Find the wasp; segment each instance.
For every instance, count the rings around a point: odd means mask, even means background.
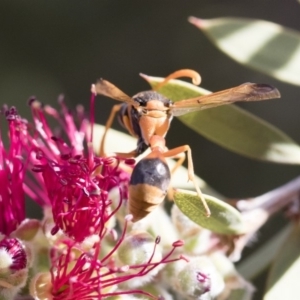
[[[154,135],[149,140],[151,152],[137,163],[133,170],[129,185],[129,200],[128,205],[129,211],[133,216],[132,222],[136,222],[143,218],[147,215],[158,205],[163,201],[167,193],[170,184],[171,174],[170,170],[166,161],[166,157],[173,157],[182,153],[187,152],[188,162],[188,174],[189,180],[193,181],[195,187],[198,195],[203,200],[202,194],[194,179],[194,172],[191,151],[190,147],[187,144],[170,150],[166,148],[165,140],[162,136]],[[207,216],[211,213],[205,201],[203,201]]]
[[[141,92],[132,97],[127,95],[113,84],[108,81],[101,79],[95,84],[96,93],[123,102],[122,104],[114,105],[107,121],[105,130],[100,147],[100,155],[104,155],[104,150],[105,138],[108,130],[111,126],[116,114],[118,113],[118,119],[121,125],[133,136],[137,138],[137,145],[136,149],[129,153],[123,155],[129,157],[137,157],[147,149],[150,145],[150,140],[153,135],[157,135],[165,137],[169,129],[173,116],[180,116],[190,112],[211,108],[226,104],[230,104],[235,102],[258,101],[281,97],[279,91],[275,88],[267,84],[245,83],[239,86],[206,95],[174,102],[157,92],[162,86],[166,84],[169,80],[181,77],[189,77],[193,79],[193,83],[197,85],[201,83],[201,77],[197,72],[188,69],[184,69],[175,72],[166,77],[165,80],[156,86],[155,90]],[[146,75],[141,74],[141,76],[147,79]]]
[[[96,83],[95,88],[96,93],[103,95],[124,103],[114,106],[108,119],[102,141],[100,147],[100,155],[104,155],[104,150],[105,138],[108,130],[111,126],[115,116],[118,113],[119,122],[127,129],[130,134],[138,139],[136,149],[128,153],[117,153],[124,157],[136,157],[150,147],[152,152],[137,164],[132,174],[129,193],[130,195],[129,207],[133,215],[138,215],[135,211],[139,211],[139,215],[145,214],[162,201],[166,186],[169,186],[170,174],[170,170],[165,164],[165,157],[175,157],[187,151],[188,156],[188,167],[189,179],[193,181],[197,192],[205,207],[207,216],[211,215],[209,209],[201,193],[194,180],[194,176],[192,159],[190,147],[186,145],[169,151],[165,146],[165,137],[169,129],[173,116],[179,116],[187,113],[241,101],[257,101],[275,98],[279,98],[280,94],[278,90],[270,85],[266,84],[247,83],[211,94],[173,102],[159,93],[157,91],[170,80],[181,77],[188,77],[192,78],[194,84],[200,84],[201,78],[197,72],[187,69],[183,69],[175,72],[166,77],[165,80],[156,86],[155,90],[141,92],[132,97],[129,96],[114,85],[108,81],[101,79]],[[184,160],[182,158],[176,166],[177,168]],[[141,75],[146,79],[147,75]],[[135,217],[136,220],[143,217]]]

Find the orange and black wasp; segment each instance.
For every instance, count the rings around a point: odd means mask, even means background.
[[[280,97],[279,91],[275,88],[267,84],[245,83],[239,86],[206,95],[174,102],[157,92],[162,86],[166,84],[169,80],[180,77],[192,77],[194,84],[200,84],[201,79],[199,74],[193,70],[185,69],[174,72],[164,79],[165,80],[156,86],[155,90],[141,92],[131,97],[126,94],[114,85],[106,80],[100,79],[95,86],[97,94],[103,95],[122,102],[122,104],[114,106],[107,122],[105,131],[100,148],[100,154],[104,154],[105,137],[109,128],[110,128],[114,118],[117,113],[119,122],[127,129],[130,134],[138,139],[136,149],[127,155],[135,157],[141,154],[149,147],[149,143],[151,136],[158,135],[165,137],[169,129],[173,116],[179,116],[196,111],[236,102],[255,101],[265,100]],[[144,74],[140,76],[147,78]]]
[[[157,161],[162,161],[162,157],[176,156],[181,153],[189,149],[188,154],[190,163],[188,169],[189,175],[189,179],[193,180],[197,191],[205,206],[207,215],[210,215],[209,209],[206,204],[199,189],[195,184],[194,177],[192,159],[189,146],[187,145],[178,148],[174,151],[166,149],[162,150],[160,145],[159,151],[153,151],[154,147],[151,143],[154,137],[160,137],[164,139],[169,129],[171,121],[173,117],[200,110],[241,101],[258,101],[281,97],[279,91],[274,87],[267,84],[247,83],[228,89],[206,95],[174,102],[157,92],[157,91],[170,80],[180,77],[192,77],[194,84],[199,84],[201,80],[200,76],[196,71],[186,69],[177,71],[171,74],[153,90],[141,92],[132,97],[129,96],[111,83],[105,80],[101,79],[96,83],[95,87],[97,94],[103,95],[122,102],[122,104],[114,106],[107,122],[105,131],[100,148],[100,154],[104,155],[104,147],[106,134],[112,123],[117,112],[121,124],[127,129],[130,134],[138,139],[137,148],[129,153],[120,154],[125,157],[136,157],[142,153],[149,147],[151,147],[150,159],[156,156]],[[150,178],[158,174],[161,165],[156,166],[152,164],[152,171],[148,171],[148,179],[140,173],[136,175],[134,169],[130,185],[134,187],[134,179],[142,175],[144,181],[139,183],[149,187],[148,192],[151,197],[151,187],[156,185],[165,192],[166,184],[159,184]],[[143,161],[149,159],[148,155]],[[131,196],[134,192],[135,191],[131,191]],[[137,193],[141,196],[141,192]],[[147,77],[143,74],[142,77]]]

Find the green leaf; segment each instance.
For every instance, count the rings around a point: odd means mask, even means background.
[[[204,208],[200,199],[197,194],[197,193],[189,191],[183,190],[174,190],[174,201],[180,210],[193,221],[197,224],[204,228],[208,229],[216,233],[223,234],[239,234],[244,233],[244,226],[241,215],[237,210],[225,202],[218,199],[214,197],[207,195],[203,195],[211,211],[211,216],[207,218]]]
[[[294,164],[300,164],[300,146],[285,134],[281,131],[265,121],[234,105],[225,105],[219,107],[186,114],[179,118],[183,123],[195,131],[208,139],[225,148],[241,155],[256,159],[279,163]],[[205,95],[211,92],[179,80],[172,80],[158,90],[159,92],[174,101],[195,97],[201,95]],[[164,78],[146,76],[145,77],[153,88]]]
[[[294,30],[289,29],[274,23],[256,19],[238,18],[219,18],[207,20],[203,20],[190,16],[189,21],[198,28],[203,31],[219,49],[238,62],[242,64],[250,67],[275,78],[295,85],[300,85],[300,33]]]
[[[294,228],[291,231],[274,261],[274,263],[271,269],[267,285],[267,292],[263,300],[277,300],[285,299],[294,300],[299,299],[300,291],[299,283],[300,267],[300,229],[299,224],[295,224]]]

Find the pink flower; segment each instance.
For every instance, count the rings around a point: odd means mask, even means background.
[[[109,209],[111,203],[108,199],[107,188],[112,180],[117,182],[117,178],[113,178],[113,172],[108,167],[111,163],[111,159],[105,159],[95,158],[90,167],[86,157],[76,156],[74,157],[62,158],[59,162],[51,161],[41,167],[45,184],[52,207],[53,216],[56,226],[53,230],[54,235],[58,229],[63,230],[66,234],[78,242],[82,241],[87,237],[93,234],[98,234],[102,237],[105,225],[109,220],[111,216]],[[101,174],[96,171],[101,167],[108,170]]]
[[[5,260],[9,260],[9,263],[7,263],[7,268],[11,271],[18,271],[26,268],[27,264],[27,255],[25,249],[23,245],[18,239],[14,238],[4,238],[4,239],[0,241],[1,265],[2,273],[3,271],[3,265]],[[4,257],[3,252],[5,252],[7,257]]]
[[[10,142],[10,146],[7,151],[5,148],[0,134],[0,215],[0,232],[7,236],[18,227],[17,226],[25,219],[25,199],[22,185],[24,180],[25,169],[22,157],[22,145],[21,141],[22,137],[22,131],[25,125],[23,120],[20,117],[14,107],[8,108],[4,107],[3,111],[4,111],[7,122],[8,120],[9,131],[8,133]]]
[[[93,234],[103,236],[105,227],[112,215],[110,208],[111,203],[108,198],[108,191],[115,186],[121,186],[120,182],[125,180],[119,176],[118,159],[96,157],[91,148],[91,138],[88,134],[88,119],[84,117],[82,108],[77,109],[77,113],[74,117],[66,107],[61,97],[59,103],[62,109],[60,113],[53,108],[47,106],[43,108],[40,103],[33,98],[30,103],[38,136],[30,141],[32,150],[31,161],[35,175],[36,182],[42,181],[46,193],[44,203],[51,206],[55,225],[52,231],[53,235],[60,229],[68,236],[78,242]],[[54,134],[47,121],[46,115],[54,117],[60,125],[60,132]],[[123,191],[120,187],[120,205],[123,198]],[[80,124],[78,129],[74,119],[79,120]],[[63,135],[67,138],[67,143],[62,139]],[[43,193],[39,187],[39,194]]]
[[[21,288],[25,286],[28,276],[28,268],[31,262],[31,252],[22,241],[15,238],[5,238],[0,241],[0,272],[1,276],[0,285],[0,299],[15,299],[15,297],[21,289]]]
[[[31,294],[38,298],[46,293],[52,299],[100,299],[111,296],[141,294],[153,299],[159,299],[139,288],[143,284],[150,282],[167,263],[185,259],[180,255],[174,256],[175,249],[183,245],[182,241],[173,242],[171,250],[163,251],[159,244],[160,238],[154,238],[148,233],[127,233],[127,225],[132,216],[128,214],[115,230],[113,218],[127,197],[130,174],[122,169],[120,159],[116,157],[97,157],[92,150],[92,130],[94,123],[94,93],[91,100],[91,117],[85,117],[82,107],[78,107],[76,113],[72,114],[66,107],[62,98],[58,99],[62,108],[60,112],[49,106],[42,106],[35,98],[29,101],[33,117],[33,124],[21,119],[14,108],[4,110],[9,124],[10,149],[6,151],[2,142],[0,156],[0,231],[5,235],[18,234],[17,227],[25,219],[24,198],[25,193],[47,211],[51,208],[52,216],[46,214],[38,233],[27,242],[36,245],[35,254],[43,256],[50,250],[50,272],[37,273],[30,285]],[[18,289],[26,283],[29,267],[28,258],[19,240],[5,237],[0,243],[0,248],[5,249],[4,256],[9,257],[7,271],[17,270],[23,274]],[[119,197],[113,204],[109,191],[113,188],[119,189]],[[52,129],[47,121],[50,116],[57,121],[59,130]],[[131,260],[123,253],[136,253],[137,260]],[[49,238],[47,228],[51,228],[51,234],[56,235],[54,239]],[[135,162],[129,159],[121,162],[130,165]],[[41,238],[42,230],[45,235]],[[17,288],[13,292],[18,293]]]

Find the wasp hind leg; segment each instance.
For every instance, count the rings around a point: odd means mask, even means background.
[[[167,151],[163,153],[164,157],[174,157],[179,154],[187,152],[188,166],[188,179],[193,182],[195,188],[198,195],[202,202],[206,212],[206,216],[209,217],[211,214],[210,210],[202,193],[195,179],[193,163],[191,151],[191,149],[188,145],[184,145]]]
[[[182,153],[179,153],[173,157],[171,158],[174,159],[178,159],[175,163],[175,164],[172,168],[170,172],[171,172],[171,176],[172,175],[176,172],[179,167],[183,165],[184,161],[186,160],[186,156],[184,152],[180,152]],[[169,186],[167,193],[167,196],[168,200],[173,201],[174,198],[174,194],[172,186]],[[166,153],[168,150],[167,148]]]
[[[183,165],[184,161],[186,160],[186,156],[184,152],[182,152],[180,153],[175,156],[171,158],[176,159],[178,159],[173,167],[172,166],[171,173],[172,175],[176,172],[179,167]],[[167,149],[166,153],[168,151]]]

